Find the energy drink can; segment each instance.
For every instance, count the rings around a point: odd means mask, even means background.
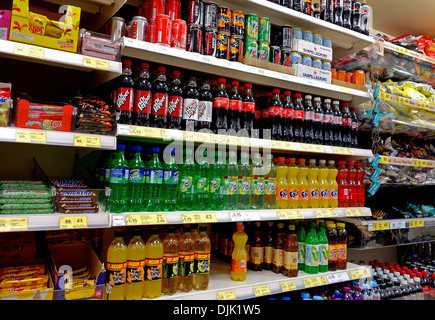
[[[242,36],[244,35],[245,23],[245,17],[242,11],[232,11],[231,16],[231,20],[230,31],[231,35]]]
[[[218,27],[218,31],[227,32],[229,33],[230,31],[231,19],[231,10],[227,7],[220,7],[218,11],[217,21]]]
[[[243,36],[233,35],[232,34],[230,38],[229,53],[229,59],[230,61],[239,62],[243,62],[243,46],[244,48]]]
[[[229,39],[230,34],[227,32],[220,31],[217,33],[216,48],[216,58],[229,60],[229,43],[230,37]]]

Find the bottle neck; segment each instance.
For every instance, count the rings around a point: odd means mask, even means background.
[[[280,101],[280,97],[278,93],[274,93],[272,97],[272,100],[276,101]]]
[[[130,65],[124,65],[122,70],[122,74],[124,75],[131,76],[132,74],[132,70]]]
[[[180,86],[181,84],[181,80],[179,76],[175,76],[172,81],[172,84],[175,85]]]
[[[143,68],[140,73],[139,76],[139,78],[144,78],[148,79],[150,78],[150,74],[148,69],[147,68]]]
[[[159,72],[159,73],[156,79],[158,81],[166,82],[167,78],[166,79],[166,74],[163,72]]]
[[[238,86],[232,86],[231,93],[236,94],[240,93],[238,91]]]
[[[225,86],[226,84],[222,82],[220,82],[218,86],[218,91],[225,91]]]

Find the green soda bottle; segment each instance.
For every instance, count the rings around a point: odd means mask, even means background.
[[[186,148],[184,151],[184,162],[180,169],[180,176],[178,189],[177,204],[177,210],[182,211],[187,211],[192,210],[194,198],[194,194],[193,179],[195,172],[195,166],[193,156],[193,150],[190,148]]]
[[[264,169],[262,159],[260,153],[255,153],[253,159],[251,166],[252,188],[250,199],[250,205],[252,209],[263,209],[264,201]]]
[[[306,241],[305,221],[300,221],[299,223],[299,227],[297,232],[298,252],[298,270],[302,270],[302,272],[305,268],[306,245],[305,241]]]
[[[249,160],[249,152],[241,152],[241,158],[238,165],[239,167],[239,179],[238,184],[239,188],[238,193],[238,209],[245,210],[251,209],[250,208],[251,184],[251,170]]]
[[[163,211],[176,211],[177,196],[179,175],[179,169],[177,164],[175,160],[175,149],[164,151],[169,153],[169,159],[163,163],[164,170],[163,175],[163,190],[161,198],[161,203],[163,203]]]
[[[327,236],[325,226],[325,222],[320,222],[319,225],[319,230],[317,231],[317,235],[319,242],[319,252],[320,256],[319,265],[319,272],[327,272],[328,270],[328,249],[329,251],[328,245],[329,241]]]
[[[319,262],[320,258],[319,249],[319,241],[317,237],[316,226],[315,222],[311,221],[309,225],[310,226],[307,235],[305,243],[306,243],[305,267],[304,272],[311,274],[317,274],[319,271]]]
[[[194,202],[193,206],[194,210],[208,210],[208,186],[209,184],[208,179],[209,169],[209,165],[207,157],[207,150],[203,150],[203,155],[196,163],[195,167],[194,182]]]
[[[163,177],[163,167],[160,161],[159,157],[160,147],[152,147],[150,151],[151,151],[151,157],[146,166],[146,171],[145,182],[147,186],[147,190],[149,197],[148,202],[146,207],[146,211],[162,211],[162,204],[160,200],[162,195]]]
[[[112,162],[117,152],[115,151],[113,152],[111,152],[110,155],[104,164],[104,176],[102,180],[104,186],[108,186],[110,177],[111,171]]]
[[[145,165],[141,157],[142,146],[132,146],[132,158],[129,162],[129,188],[128,192],[129,200],[128,202],[127,211],[132,212],[138,212],[142,211],[143,205],[144,188],[145,178]]]
[[[228,162],[225,167],[224,188],[225,197],[224,204],[224,209],[231,210],[237,209],[238,199],[238,183],[239,171],[238,169],[236,151],[229,151]]]
[[[263,209],[274,209],[276,204],[276,167],[273,161],[273,155],[269,153],[266,156],[266,161],[264,164],[264,169],[265,177],[264,184],[265,182],[264,191],[264,198]]]
[[[109,212],[114,213],[121,213],[127,211],[127,201],[129,174],[129,168],[128,163],[124,156],[125,144],[118,144],[116,152],[111,163],[110,170],[110,175],[108,185],[111,190],[111,194],[109,200]]]
[[[222,158],[222,151],[215,151],[215,163],[209,166],[209,181],[208,196],[209,210],[222,210],[224,205],[224,182],[225,168],[225,164]]]

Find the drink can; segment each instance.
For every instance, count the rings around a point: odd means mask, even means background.
[[[217,4],[213,2],[206,2],[204,5],[204,24],[203,24],[205,28],[210,28],[217,29],[218,25],[218,20],[217,22],[218,16],[218,12],[219,8]]]
[[[301,29],[299,28],[293,28],[292,33],[292,38],[295,39],[302,39],[302,34],[303,34]]]
[[[314,58],[313,60],[312,58],[312,63],[311,65],[313,68],[322,69],[322,61],[320,59],[316,58]]]
[[[312,64],[312,58],[309,56],[306,55],[302,57],[302,64],[306,66],[310,66],[311,68]]]
[[[274,63],[275,64],[281,64],[281,57],[282,53],[281,52],[281,48],[278,46],[270,46],[270,62]]]
[[[323,41],[323,39],[321,35],[319,34],[313,34],[313,43],[314,43],[318,45],[322,45]]]
[[[332,48],[332,41],[330,37],[323,37],[322,40],[322,45],[326,47]]]
[[[353,83],[357,85],[364,86],[365,84],[365,72],[362,70],[357,70],[353,72]]]
[[[129,31],[129,37],[135,39],[145,41],[146,39],[146,35],[148,23],[146,19],[147,18],[145,18],[141,16],[136,16],[132,18],[131,24],[131,28]]]
[[[265,42],[270,43],[271,35],[271,23],[269,18],[265,17],[261,17],[262,18],[259,18],[259,25],[258,41],[261,42]]]
[[[303,31],[302,35],[302,39],[309,42],[313,42],[313,35],[311,31]]]
[[[201,25],[201,20],[202,16],[201,5],[202,1],[200,0],[188,0],[188,9],[186,22],[188,25],[191,24]]]
[[[171,44],[171,21],[168,15],[162,14],[158,14],[155,20],[155,26],[156,24],[155,31],[155,43],[162,44],[160,45],[170,46]]]
[[[332,68],[331,69],[331,78],[332,80],[336,80],[338,79],[337,70]]]
[[[244,35],[245,21],[245,17],[242,11],[232,11],[231,16],[231,20],[230,31],[231,35],[243,36]]]
[[[279,35],[279,42],[282,48],[287,48],[291,49],[292,47],[292,27],[289,25],[283,25],[281,28]]]
[[[217,30],[212,28],[206,28],[204,31],[203,52],[204,55],[212,56],[216,56],[217,44]]]
[[[328,61],[323,61],[322,64],[322,69],[327,71],[331,71],[331,63]]]
[[[156,19],[159,14],[165,14],[165,0],[149,0],[148,9],[148,18],[149,20],[154,19]]]
[[[227,7],[220,7],[218,11],[217,21],[218,27],[218,31],[227,32],[229,33],[230,32],[231,20],[231,10]]]
[[[203,49],[202,38],[203,40],[202,32],[202,28],[200,25],[190,24],[192,25],[188,25],[187,42],[187,51],[192,52],[198,53],[202,54]]]
[[[300,53],[296,52],[291,52],[291,64],[293,65],[302,64],[302,55]]]
[[[165,14],[169,15],[171,21],[179,19],[181,19],[181,1],[179,0],[167,0],[166,5],[166,9]]]
[[[125,21],[123,18],[119,17],[112,17],[109,24],[109,32],[111,36],[113,41],[116,41],[120,39],[124,36],[126,35],[126,26]]]
[[[268,43],[266,42],[259,42],[258,46],[257,59],[265,61],[269,61],[270,59],[270,47]]]
[[[337,74],[337,78],[338,80],[346,82],[346,72],[344,71],[338,71]]]
[[[290,49],[282,49],[281,52],[281,65],[289,67],[293,66],[292,65],[292,53]]]
[[[216,48],[216,58],[229,60],[229,47],[230,35],[228,32],[218,31],[217,35]]]
[[[172,22],[171,46],[171,47],[178,48],[186,50],[187,44],[187,25],[185,21],[181,19],[174,19]]]
[[[251,13],[246,15],[245,16],[245,40],[258,40],[258,36],[259,24],[258,18],[256,14]]]
[[[353,83],[353,73],[351,72],[347,72],[346,75],[346,82],[351,83]]]
[[[156,28],[155,19],[152,19],[148,21],[148,28],[146,36],[146,41],[151,43],[155,43],[156,39],[155,37],[156,33]]]
[[[244,57],[247,58],[257,58],[258,46],[258,44],[256,40],[248,39],[249,40],[245,40],[244,51]]]
[[[229,55],[229,60],[232,61],[239,62],[243,62],[243,49],[244,47],[243,36],[233,35],[232,34],[230,38]]]

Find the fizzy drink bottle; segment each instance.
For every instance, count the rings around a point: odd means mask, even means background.
[[[357,202],[358,192],[356,189],[356,180],[355,182],[356,176],[356,170],[354,166],[354,162],[353,161],[349,161],[348,163],[347,161],[348,176],[347,180],[348,180],[349,203],[349,207],[355,207],[357,206]]]
[[[278,223],[277,225],[277,229],[274,234],[273,243],[273,249],[272,268],[272,272],[277,273],[282,273],[282,269],[284,264],[284,250],[285,238],[286,234],[284,228],[284,224],[282,223]]]
[[[183,233],[180,238],[178,242],[179,246],[179,255],[178,274],[177,291],[182,292],[187,292],[191,291],[193,287],[194,257],[194,239],[192,238],[190,226],[183,226]]]
[[[143,288],[143,297],[145,298],[152,299],[160,297],[162,290],[162,275],[163,253],[163,244],[159,236],[159,228],[151,228],[151,235],[146,243],[145,270],[146,277]]]
[[[263,271],[264,251],[263,239],[262,235],[261,222],[257,221],[253,230],[252,235],[251,244],[249,254],[249,262],[248,266],[250,270],[257,271]]]
[[[316,226],[315,222],[311,221],[309,224],[309,230],[307,234],[305,242],[306,244],[305,266],[304,269],[305,272],[311,274],[317,274],[319,271],[319,263],[320,259],[319,250],[319,241],[317,237]]]
[[[269,123],[269,127],[271,130],[271,136],[272,140],[282,140],[282,119],[283,105],[280,98],[280,89],[273,89],[273,95],[269,105],[268,115]]]
[[[294,132],[294,141],[297,142],[303,142],[305,141],[304,130],[305,108],[302,102],[302,98],[300,93],[296,93],[295,95],[294,112],[293,116]]]
[[[197,88],[197,85],[195,77],[191,77],[184,91],[183,110],[182,129],[188,131],[196,131],[197,124],[198,118],[199,96],[199,92]]]
[[[295,163],[296,159],[294,158],[290,158],[289,161],[287,175],[287,181],[289,193],[289,199],[288,208],[291,209],[295,209],[299,208],[299,191],[298,172],[298,168]]]
[[[115,107],[116,111],[119,115],[119,118],[117,118],[118,123],[127,124],[133,124],[133,118],[132,116],[134,104],[134,81],[132,77],[132,64],[131,60],[123,60],[122,73],[119,77],[115,79],[115,88],[113,92],[113,100]]]
[[[369,19],[371,8],[366,2],[367,1],[363,1],[361,8],[361,24],[360,22],[361,29],[361,33],[366,34],[364,35],[369,35]]]
[[[297,236],[294,222],[290,222],[288,228],[289,230],[286,235],[285,239],[284,250],[284,254],[283,275],[289,277],[297,277],[298,273],[298,247]]]
[[[320,256],[319,263],[319,272],[327,272],[328,270],[328,264],[329,246],[328,248],[329,242],[325,228],[325,223],[320,221],[319,226],[319,230],[317,231],[317,235],[319,242],[319,252]]]
[[[352,14],[352,0],[343,0],[343,27],[350,29],[352,28],[352,22],[351,18]]]
[[[361,2],[358,1],[354,1],[352,7],[352,30],[357,32],[361,32]]]
[[[324,139],[324,144],[327,145],[334,145],[334,116],[333,111],[331,105],[331,101],[330,99],[326,99],[325,98],[323,107],[324,111],[323,121],[324,127],[323,133]]]
[[[219,78],[218,83],[218,87],[213,102],[213,114],[212,118],[214,122],[214,132],[218,134],[218,130],[227,130],[228,128],[227,119],[227,115],[229,107],[229,97],[227,92],[225,88],[226,80],[225,78]]]
[[[193,290],[206,290],[209,284],[210,268],[210,260],[211,244],[210,239],[207,234],[207,226],[199,226],[199,233],[194,242],[194,262],[193,285]]]
[[[324,140],[323,134],[324,130],[324,116],[320,97],[315,97],[314,100],[314,124],[313,122],[314,130],[314,138],[313,142],[317,144],[323,144]]]
[[[179,70],[174,70],[172,74],[173,75],[172,80],[169,86],[169,98],[168,109],[167,128],[172,129],[176,129],[180,130],[182,127],[183,98],[183,90],[181,86],[181,79]]]
[[[337,247],[337,266],[338,270],[342,270],[346,269],[347,263],[347,232],[345,228],[345,223],[337,223],[337,232],[338,236]]]
[[[354,108],[349,109],[351,110],[351,129],[352,127],[351,134],[351,147],[353,148],[357,148],[358,146],[358,132],[359,122],[356,113],[356,108],[352,107]]]
[[[362,163],[357,161],[356,166],[356,178],[355,180],[356,184],[355,188],[357,195],[357,199],[356,206],[359,207],[364,207],[365,203],[365,189],[364,178],[365,172],[362,168]]]
[[[313,143],[314,141],[314,109],[312,103],[312,96],[310,95],[306,95],[304,101],[305,110],[304,127],[304,142],[309,143]]]
[[[141,157],[142,146],[133,146],[134,156],[129,162],[129,193],[128,191],[129,201],[127,207],[128,212],[138,212],[143,211],[144,206],[143,201],[144,194],[145,174],[145,165]]]
[[[349,108],[349,103],[345,102],[343,103],[342,118],[342,145],[346,147],[351,147],[352,145],[352,120]]]
[[[260,132],[261,134],[261,117],[262,109],[261,111],[262,105],[262,101],[263,99],[258,92],[254,94],[255,106],[255,110],[253,124],[254,130],[251,134],[252,139],[253,138],[259,138],[261,137]]]
[[[110,244],[107,252],[106,273],[106,288],[110,287],[111,291],[107,290],[107,300],[123,300],[125,296],[126,271],[127,261],[127,246],[123,238],[123,231],[117,229],[114,233],[114,238]]]
[[[175,149],[169,150],[167,152],[165,148],[164,153],[168,155],[168,159],[164,161],[163,166],[163,189],[162,193],[163,209],[165,211],[175,211],[177,204],[177,196],[179,177],[179,169],[177,164],[175,160]]]
[[[344,292],[342,296],[342,300],[354,300],[351,292],[351,288],[346,286],[347,287],[343,287],[343,292]]]
[[[266,96],[263,100],[263,104],[261,110],[261,137],[264,139],[271,139],[271,129],[269,121],[269,110],[270,104],[272,100],[273,94],[272,92],[268,92],[267,91]]]
[[[333,0],[321,0],[320,11],[320,19],[324,20],[324,21],[332,23],[334,22],[333,7]]]
[[[344,161],[339,161],[337,170],[338,170],[337,180],[338,188],[338,207],[349,207],[349,195],[348,174],[348,170],[345,165],[347,163]]]
[[[243,106],[242,113],[241,128],[247,130],[249,136],[251,137],[252,130],[254,129],[254,119],[256,106],[256,102],[254,97],[252,93],[252,84],[250,83],[246,83],[245,86],[245,90],[243,94]]]
[[[237,209],[238,203],[238,185],[239,169],[237,164],[236,155],[236,151],[230,151],[229,152],[228,161],[225,167],[224,188],[225,197],[224,198],[224,209],[232,210]]]
[[[307,179],[308,172],[308,168],[305,164],[305,159],[301,158],[300,160],[299,158],[298,170],[298,174],[299,196],[299,208],[308,208],[309,206],[309,187]]]
[[[340,105],[339,101],[333,101],[333,108],[334,122],[333,137],[334,135],[333,142],[334,140],[333,145],[338,146],[342,146],[343,144],[342,138],[343,122],[342,114],[340,110],[339,103]]]
[[[272,266],[273,250],[273,237],[274,231],[273,222],[269,221],[267,224],[264,234],[264,242],[263,240],[264,246],[264,256],[263,269],[267,270],[271,270]]]
[[[209,165],[207,157],[207,150],[204,150],[202,156],[203,157],[198,157],[195,166],[195,172],[193,180],[194,188],[194,197],[193,210],[208,210],[208,189],[209,183],[208,179],[209,169]]]
[[[184,159],[183,163],[180,167],[178,195],[177,198],[177,210],[182,211],[187,211],[192,210],[193,203],[194,199],[194,192],[193,179],[195,172],[195,166],[193,156],[193,150],[190,148],[185,148],[184,151]]]
[[[264,204],[264,169],[261,156],[259,153],[255,153],[251,164],[251,168],[252,188],[250,202],[252,209],[262,209]]]
[[[336,271],[337,269],[337,263],[338,259],[337,252],[338,234],[336,229],[336,225],[333,221],[328,221],[326,224],[327,231],[328,245],[328,271]]]
[[[178,240],[175,234],[175,230],[173,226],[169,226],[167,230],[167,234],[163,240],[163,253],[162,276],[162,294],[167,295],[171,295],[175,294],[177,290],[178,272],[179,248]]]
[[[305,221],[300,221],[299,224],[297,232],[298,252],[298,270],[302,270],[302,272],[305,268],[306,247],[306,236],[305,225]]]
[[[319,171],[318,177],[319,187],[319,208],[329,208],[329,191],[328,174],[328,170],[326,166],[326,160],[322,159],[318,161],[320,162],[318,167]]]
[[[310,0],[302,0],[303,2],[303,13],[308,14],[306,15],[312,16],[312,1]]]
[[[287,91],[284,92],[283,111],[283,136],[282,140],[287,141],[293,141],[294,137],[293,119],[294,107],[291,97],[291,92],[287,90]]]
[[[335,166],[335,161],[333,160],[328,160],[328,174],[329,194],[329,207],[332,208],[337,208],[338,206],[338,186],[337,179],[338,171],[336,167]]]
[[[224,205],[224,184],[225,168],[225,164],[223,160],[221,151],[215,151],[215,164],[210,164],[209,173],[209,181],[208,196],[209,200],[208,201],[210,210],[222,210]]]
[[[239,186],[238,195],[238,209],[245,210],[250,209],[250,205],[251,183],[251,178],[249,158],[249,152],[241,152],[240,157],[241,157],[238,165],[239,167],[239,175],[238,188]]]
[[[309,207],[312,208],[318,208],[319,206],[319,188],[318,175],[319,171],[316,165],[316,160],[314,159],[310,159],[309,162],[307,179],[309,188]]]
[[[146,166],[145,183],[147,186],[146,188],[149,195],[146,211],[159,211],[162,209],[163,199],[162,199],[164,195],[162,191],[163,181],[163,167],[160,161],[159,157],[160,147],[152,147],[150,151],[151,153],[151,159],[147,162]]]
[[[151,117],[151,126],[159,128],[165,128],[167,123],[167,118],[169,102],[169,88],[167,82],[166,72],[166,68],[162,66],[158,66],[158,74],[153,84],[153,97]]]
[[[246,243],[248,239],[248,235],[244,232],[244,228],[243,224],[238,224],[236,232],[234,233],[232,237],[234,245],[234,248],[232,252],[231,267],[231,279],[234,281],[246,281],[247,263],[247,258],[248,256],[246,250]]]
[[[197,126],[197,130],[199,131],[203,129],[207,129],[212,130],[212,123],[213,101],[213,96],[210,90],[210,82],[205,80],[199,93],[198,119]]]
[[[303,12],[304,2],[306,0],[293,0],[293,7],[292,5],[293,10],[297,11],[298,12]]]
[[[111,190],[109,201],[109,212],[114,213],[121,213],[127,211],[127,202],[128,194],[129,170],[129,166],[127,161],[124,156],[125,144],[118,144],[116,154],[115,154],[110,166],[110,175],[108,185]]]
[[[140,300],[142,297],[145,273],[144,271],[145,263],[145,259],[146,253],[145,244],[141,237],[141,229],[134,229],[132,238],[128,244],[127,249],[127,256],[126,279],[125,296],[125,300]]]
[[[277,173],[276,192],[276,209],[287,209],[288,207],[288,189],[287,174],[288,168],[285,164],[285,159],[284,157],[280,157],[279,156],[278,161],[276,168]]]
[[[274,209],[276,205],[276,188],[277,172],[276,167],[273,161],[273,155],[268,153],[266,156],[266,160],[263,165],[264,169],[265,176],[264,183],[264,196],[263,209]]]
[[[334,9],[334,24],[338,25],[339,26],[343,26],[343,0],[334,0],[333,5]]]
[[[134,96],[133,119],[133,125],[144,126],[150,127],[151,123],[151,117],[152,95],[152,85],[150,81],[149,64],[147,63],[141,63],[141,69],[138,77],[134,85]]]
[[[228,122],[228,128],[234,136],[241,128],[241,116],[243,105],[242,97],[239,92],[239,81],[232,81],[231,86],[231,90],[229,94],[229,107],[227,120]]]

